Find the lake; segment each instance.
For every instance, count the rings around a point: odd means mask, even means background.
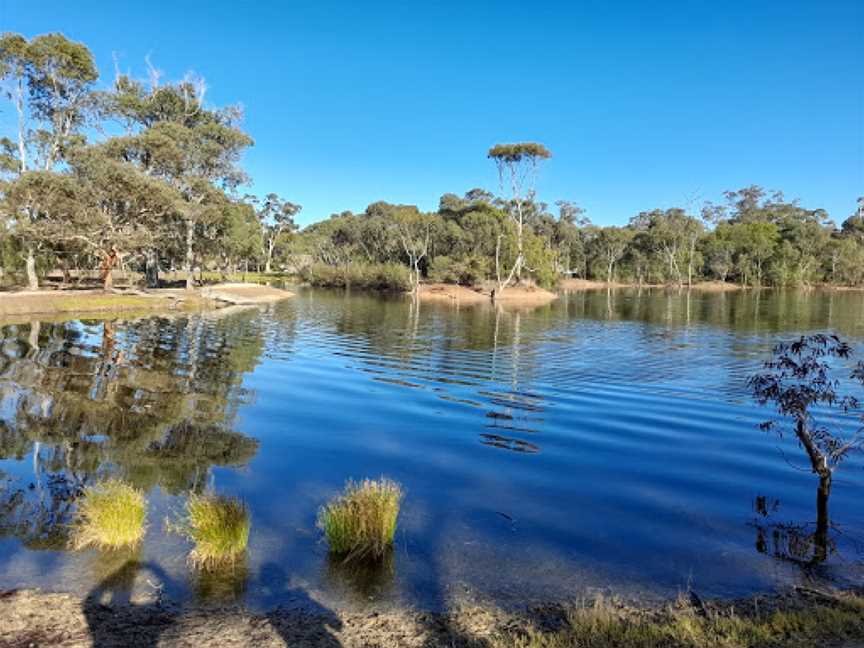
[[[659,600],[691,587],[704,596],[740,596],[816,579],[859,584],[864,573],[864,464],[859,456],[847,461],[836,476],[831,502],[832,533],[829,559],[820,565],[801,566],[812,548],[816,482],[794,442],[757,429],[772,414],[752,402],[745,383],[777,342],[802,332],[837,331],[864,352],[864,293],[836,292],[687,293],[627,290],[572,293],[547,306],[525,311],[411,303],[411,299],[300,289],[296,298],[263,308],[125,320],[0,324],[0,588],[37,587],[85,594],[100,581],[129,596],[155,589],[184,602],[242,601],[257,610],[314,598],[328,605],[353,606],[405,603],[438,610],[465,596],[510,605],[610,592]],[[330,558],[316,525],[316,510],[349,479],[383,475],[401,482],[406,490],[394,554],[381,565],[352,566]],[[79,488],[113,474],[146,490],[150,507],[146,539],[133,557],[159,565],[164,578],[118,570],[130,556],[66,551],[67,527]],[[230,574],[199,574],[187,567],[188,542],[166,530],[165,522],[179,511],[188,492],[208,490],[244,498],[253,516],[248,559]]]

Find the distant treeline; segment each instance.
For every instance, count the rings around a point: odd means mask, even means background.
[[[238,162],[252,140],[241,128],[242,113],[237,107],[216,108],[205,105],[206,83],[194,75],[169,83],[149,64],[145,81],[117,72],[109,89],[98,89],[98,72],[88,47],[55,33],[28,39],[15,33],[0,36],[0,81],[14,116],[12,132],[0,137],[0,283],[24,283],[35,289],[47,270],[99,270],[106,288],[111,285],[112,270],[119,267],[143,272],[149,285],[157,285],[160,272],[181,270],[191,287],[195,268],[230,273],[239,269],[296,273],[316,284],[408,289],[423,280],[465,284],[495,282],[499,289],[525,280],[551,288],[563,277],[646,284],[690,285],[707,279],[751,286],[864,285],[864,198],[859,199],[857,211],[837,225],[824,210],[808,208],[756,186],[726,193],[719,202],[643,211],[621,227],[593,225],[581,208],[569,201],[557,201],[553,209],[536,198],[534,183],[539,164],[552,155],[541,143],[500,144],[487,152],[499,169],[503,196],[480,189],[442,196],[437,211],[424,213],[414,206],[375,202],[359,214],[343,212],[298,231],[293,219],[301,207],[274,194],[260,198],[241,192],[250,181]]]
[[[557,214],[550,213],[545,203],[525,201],[524,247],[526,276],[549,288],[563,277],[644,284],[687,285],[706,280],[733,282],[748,286],[802,286],[823,283],[864,286],[864,200],[859,200],[859,210],[837,227],[822,209],[807,209],[777,193],[770,194],[755,186],[725,193],[723,204],[703,204],[696,216],[683,208],[659,209],[639,213],[624,227],[593,225],[580,209],[569,202],[557,202]],[[286,258],[305,258],[323,267],[344,268],[361,265],[405,264],[408,258],[401,242],[406,238],[417,242],[428,236],[428,252],[421,264],[421,275],[433,281],[473,284],[496,279],[496,251],[507,268],[516,254],[516,240],[509,202],[477,188],[460,197],[450,193],[441,197],[438,212],[422,214],[413,206],[372,203],[363,214],[342,213],[305,228],[285,243]]]

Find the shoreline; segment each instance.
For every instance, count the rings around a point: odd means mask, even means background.
[[[68,594],[26,590],[0,591],[0,646],[126,646],[185,645],[326,647],[399,646],[422,648],[434,646],[492,648],[561,648],[574,645],[602,648],[647,648],[676,647],[687,648],[776,646],[794,648],[816,645],[856,648],[864,642],[864,599],[858,591],[797,589],[733,600],[702,600],[692,591],[662,605],[635,607],[613,597],[533,606],[518,612],[505,612],[490,604],[464,603],[445,613],[432,613],[407,607],[362,611],[327,610],[303,593],[304,604],[279,607],[263,613],[252,612],[240,605],[184,608],[159,598],[143,602],[113,604],[96,595],[83,598]]]
[[[271,303],[295,296],[292,292],[255,284],[230,283],[207,286],[190,291],[184,289],[164,288],[149,290],[116,291],[107,292],[101,289],[20,291],[0,293],[0,318],[6,319],[25,316],[49,316],[116,313],[121,314],[164,311],[191,312],[215,310],[227,305],[250,305]]]
[[[559,290],[566,292],[573,292],[586,290],[617,289],[644,289],[687,290],[706,292],[735,292],[749,289],[739,285],[717,281],[704,281],[695,283],[689,286],[685,285],[680,286],[673,284],[643,284],[623,282],[609,282],[596,280],[576,279],[564,279],[559,284]]]

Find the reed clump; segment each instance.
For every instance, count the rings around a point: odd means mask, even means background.
[[[189,563],[199,569],[210,570],[238,563],[244,556],[247,547],[251,525],[248,509],[242,501],[236,498],[211,494],[198,495],[194,494],[187,500],[185,514],[171,527],[194,543],[194,547],[189,555]]]
[[[323,530],[331,551],[350,560],[363,558],[380,559],[391,549],[395,534],[398,516],[404,492],[398,483],[383,477],[377,480],[348,481],[343,493],[324,505],[319,512],[318,525]]]
[[[136,546],[144,536],[146,512],[146,502],[143,492],[117,479],[110,479],[86,488],[78,503],[77,514],[72,526],[70,541],[72,548],[78,550],[90,547],[107,550],[113,550]]]

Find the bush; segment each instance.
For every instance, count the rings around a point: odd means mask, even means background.
[[[317,523],[324,532],[332,552],[338,555],[344,555],[346,560],[361,558],[381,559],[392,546],[403,492],[399,484],[382,477],[379,481],[365,480],[359,483],[348,480],[343,494],[335,498],[320,509]]]
[[[116,479],[111,479],[87,488],[78,504],[78,508],[71,535],[71,547],[77,550],[92,547],[103,549],[117,549],[137,545],[143,537],[146,512],[146,502],[142,492]]]
[[[411,286],[408,268],[397,264],[353,264],[345,266],[331,266],[324,264],[313,264],[303,269],[301,276],[304,281],[314,286],[323,287],[337,287],[342,288],[349,287],[365,289],[401,291],[410,290]]]
[[[177,532],[191,540],[195,545],[189,556],[189,562],[197,568],[212,569],[225,565],[232,565],[242,558],[246,550],[251,526],[247,507],[239,499],[214,495],[193,495],[187,500],[186,513],[174,527]]]
[[[447,256],[437,256],[432,260],[429,270],[429,279],[434,282],[456,284],[472,286],[480,283],[491,276],[491,264],[488,258],[473,256],[457,260]]]

